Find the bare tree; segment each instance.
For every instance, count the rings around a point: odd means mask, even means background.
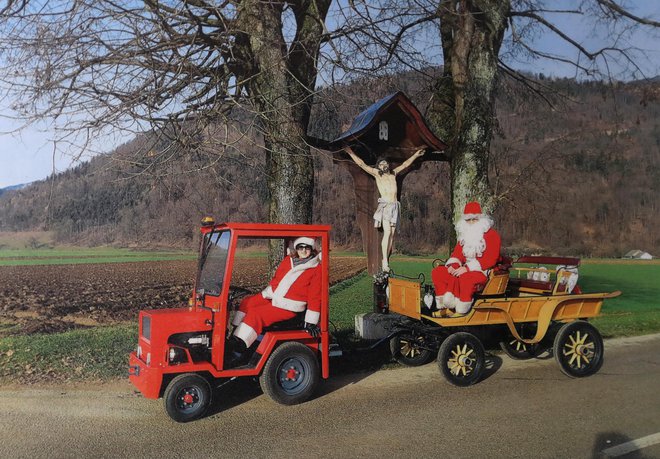
[[[324,34],[324,22],[332,0],[259,1],[155,0],[73,0],[53,2],[31,0],[9,1],[0,6],[0,84],[3,100],[25,122],[48,121],[57,129],[58,146],[68,142],[84,148],[99,134],[110,130],[141,132],[150,129],[159,134],[161,145],[145,151],[145,165],[154,163],[154,154],[164,160],[194,149],[205,152],[215,162],[238,143],[248,130],[258,131],[263,139],[270,196],[269,218],[272,222],[307,223],[311,221],[313,178],[312,159],[306,139],[311,103],[316,83],[318,54]],[[243,126],[243,132],[230,131],[229,126]]]
[[[488,179],[490,144],[497,123],[495,116],[495,93],[499,74],[506,71],[524,87],[551,102],[543,84],[515,70],[516,59],[540,59],[572,67],[579,78],[611,78],[616,67],[616,75],[643,77],[643,70],[639,64],[645,57],[644,52],[630,44],[629,37],[641,27],[648,28],[649,33],[657,33],[658,21],[636,14],[620,0],[576,0],[563,7],[554,1],[532,0],[410,0],[403,2],[392,0],[381,0],[367,3],[350,2],[341,12],[347,26],[336,32],[334,49],[343,72],[385,73],[405,68],[425,72],[430,64],[442,60],[443,70],[428,91],[428,117],[438,136],[450,144],[452,204],[453,215],[457,217],[468,200],[479,199],[489,211],[494,209],[497,200],[490,190]],[[578,17],[582,26],[602,33],[596,46],[585,45],[577,35],[578,31],[562,24],[563,17]],[[548,36],[567,45],[570,51],[559,53],[546,52],[540,45],[540,39]]]

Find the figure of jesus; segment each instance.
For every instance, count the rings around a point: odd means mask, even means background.
[[[356,164],[365,172],[375,178],[376,183],[380,196],[377,209],[373,216],[375,228],[383,228],[383,236],[381,244],[382,252],[382,269],[385,273],[390,271],[389,264],[389,258],[392,251],[394,234],[398,224],[400,203],[397,198],[397,187],[396,176],[409,168],[416,159],[424,155],[425,149],[421,148],[399,166],[390,171],[389,163],[384,159],[378,159],[375,167],[368,166],[364,161],[355,154],[351,147],[346,147],[345,150]]]

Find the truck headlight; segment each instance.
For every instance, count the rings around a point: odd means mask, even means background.
[[[184,349],[179,347],[170,347],[168,353],[168,362],[171,364],[177,364],[184,363],[188,362],[188,358],[186,353]]]

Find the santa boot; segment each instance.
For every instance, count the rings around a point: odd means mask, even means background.
[[[247,347],[245,342],[240,338],[232,334],[227,341],[225,347],[224,368],[231,368],[241,365],[246,360],[247,354]]]
[[[451,292],[446,292],[443,296],[443,302],[446,308],[449,309],[454,310],[457,299],[453,293]]]
[[[458,299],[457,300],[455,306],[455,308],[456,312],[451,316],[454,317],[461,317],[466,315],[470,310],[472,305],[472,301],[462,301]]]

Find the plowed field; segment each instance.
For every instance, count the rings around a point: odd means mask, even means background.
[[[54,332],[75,328],[131,321],[136,321],[139,309],[147,309],[176,307],[186,304],[191,293],[196,269],[196,261],[160,261],[148,262],[26,266],[0,267],[0,335]],[[267,283],[266,260],[259,258],[245,258],[236,260],[232,283],[257,291]],[[331,284],[350,278],[364,269],[366,264],[364,258],[338,257],[331,260],[330,278]]]

